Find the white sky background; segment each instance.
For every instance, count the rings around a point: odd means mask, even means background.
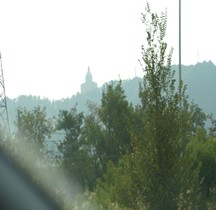
[[[89,66],[94,80],[100,86],[107,81],[120,78],[125,79],[134,78],[136,68],[136,75],[143,76],[138,60],[141,56],[140,46],[145,42],[144,28],[141,22],[141,13],[144,12],[145,0],[32,0],[0,0],[0,50],[2,54],[2,59],[6,91],[6,95],[11,98],[15,98],[21,95],[32,95],[44,97],[51,99],[58,99],[70,97],[80,91],[80,84],[84,82],[88,66]],[[182,0],[182,63],[186,65],[198,63],[196,61],[210,60],[216,64],[216,32],[215,28],[216,12],[215,13],[216,3],[212,0]],[[178,0],[148,0],[153,11],[163,11],[166,7],[168,10],[168,18],[167,41],[170,47],[174,47],[173,64],[178,64]]]

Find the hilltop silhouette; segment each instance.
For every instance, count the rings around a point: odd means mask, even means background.
[[[88,114],[88,104],[89,102],[97,104],[101,104],[100,103],[102,92],[106,88],[107,84],[111,83],[115,84],[119,81],[109,81],[101,86],[102,87],[97,87],[97,83],[92,81],[92,76],[89,68],[86,75],[86,82],[83,84],[81,84],[81,91],[74,95],[70,97],[59,100],[50,100],[46,98],[41,98],[37,96],[27,95],[29,96],[24,95],[17,97],[19,98],[13,99],[7,98],[9,117],[10,123],[12,127],[17,116],[17,109],[20,107],[25,107],[29,110],[33,109],[36,106],[46,107],[47,115],[50,116],[57,116],[60,109],[61,110],[68,110],[77,104],[78,111],[82,111],[86,114]],[[203,109],[206,114],[212,113],[216,117],[216,99],[215,95],[216,91],[216,68],[215,64],[210,61],[205,61],[194,65],[186,66],[182,65],[182,77],[183,81],[187,86],[186,94],[188,94],[190,100],[197,104]],[[122,80],[122,85],[125,91],[125,93],[129,102],[135,105],[141,103],[138,95],[139,91],[139,85],[142,81],[142,78],[138,77],[132,78],[134,79]],[[176,85],[178,85],[178,65],[173,65],[172,67],[176,72]]]

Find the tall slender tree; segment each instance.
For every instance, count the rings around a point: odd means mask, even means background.
[[[134,154],[134,159],[133,163],[134,171],[134,181],[142,196],[144,201],[149,204],[149,209],[162,209],[166,210],[177,209],[183,195],[184,199],[187,192],[187,199],[191,198],[190,202],[184,205],[193,205],[194,198],[198,180],[197,171],[192,171],[193,161],[192,159],[185,161],[186,157],[185,153],[187,144],[190,138],[191,132],[191,121],[189,109],[189,105],[186,97],[184,93],[185,88],[181,83],[180,87],[181,91],[181,97],[179,91],[175,89],[175,84],[174,73],[171,68],[172,49],[167,53],[167,43],[164,41],[167,27],[167,11],[163,12],[159,15],[151,12],[148,2],[144,13],[142,15],[142,21],[145,27],[146,33],[146,44],[142,46],[142,58],[140,61],[144,71],[143,84],[140,89],[140,96],[145,113],[144,126],[144,134],[141,139],[135,137],[133,142]],[[182,108],[178,106],[181,99],[182,101]]]
[[[132,148],[131,152],[122,157],[117,165],[110,164],[107,173],[99,181],[96,190],[98,194],[98,198],[106,207],[113,203],[119,203],[122,207],[126,207],[130,209],[170,210],[179,209],[196,209],[198,205],[200,181],[199,177],[200,163],[197,159],[197,154],[190,145],[191,140],[198,127],[202,128],[205,117],[196,112],[194,105],[188,103],[185,93],[185,88],[181,82],[178,90],[175,85],[174,73],[171,68],[172,48],[167,54],[167,43],[164,41],[166,32],[167,22],[167,11],[163,12],[159,15],[151,12],[149,4],[147,3],[145,12],[142,16],[142,20],[146,31],[146,43],[142,47],[142,58],[140,61],[144,71],[143,84],[141,84],[139,93],[143,107],[138,107],[132,120],[133,124],[130,131],[132,142]],[[137,114],[140,114],[141,120],[137,120]],[[136,129],[136,127],[141,128],[140,123],[143,125],[143,129]],[[124,200],[127,196],[128,200]],[[180,107],[180,100],[182,103]]]

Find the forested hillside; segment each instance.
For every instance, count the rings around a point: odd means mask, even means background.
[[[194,100],[195,104],[196,103],[208,114],[212,113],[215,117],[216,115],[216,84],[215,80],[216,76],[216,66],[210,61],[206,62],[205,60],[205,62],[194,64],[196,65],[186,66],[182,65],[182,77],[183,81],[187,86],[187,88],[186,93],[190,96],[190,100]],[[175,70],[176,70],[178,76],[178,66],[176,65],[171,67]]]
[[[15,121],[14,134],[9,137],[2,132],[0,146],[10,151],[10,158],[19,162],[22,168],[30,173],[33,182],[43,187],[55,201],[61,204],[63,210],[73,210],[77,209],[90,210],[135,210],[169,210],[216,209],[216,119],[212,116],[208,116],[207,113],[215,113],[215,102],[214,93],[216,89],[214,81],[216,73],[216,66],[211,62],[206,62],[187,67],[183,66],[183,81],[179,84],[177,76],[173,70],[178,71],[178,66],[171,66],[173,49],[167,49],[167,44],[164,40],[167,26],[167,15],[166,11],[159,14],[151,12],[150,5],[147,3],[142,19],[146,34],[146,42],[141,48],[142,52],[140,61],[143,71],[143,78],[136,78],[125,81],[111,81],[99,89],[82,94],[78,93],[70,98],[55,101],[51,101],[32,96],[21,96],[14,100],[8,99],[8,109],[11,119]],[[206,126],[207,119],[210,124]],[[49,145],[55,145],[55,149]]]
[[[36,106],[46,107],[46,111],[49,117],[58,115],[59,110],[68,110],[77,104],[77,110],[85,113],[89,113],[88,105],[89,101],[94,103],[99,104],[102,96],[102,92],[108,84],[117,84],[119,81],[109,81],[101,87],[89,93],[85,94],[78,93],[74,95],[69,98],[64,98],[61,100],[50,100],[46,98],[41,98],[37,96],[20,96],[15,99],[7,98],[8,105],[8,109],[11,126],[14,129],[14,122],[17,116],[17,112],[18,108],[22,108],[26,107],[26,109],[31,110]],[[182,66],[182,77],[183,81],[187,86],[186,94],[190,95],[188,99],[193,101],[197,104],[204,110],[206,114],[212,113],[216,117],[216,84],[215,80],[216,76],[216,67],[210,60],[209,62],[197,63],[199,64],[188,66]],[[142,78],[136,77],[129,80],[122,80],[122,86],[125,92],[128,101],[134,105],[140,104],[141,102],[139,96],[139,86],[142,81]],[[178,84],[178,65],[173,65],[172,69],[176,71],[176,84]]]

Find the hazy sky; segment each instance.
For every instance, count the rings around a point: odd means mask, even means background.
[[[145,38],[143,25],[141,22],[141,13],[144,12],[145,0],[33,0],[0,0],[0,50],[2,54],[2,58],[6,91],[7,96],[13,98],[23,95],[33,95],[55,99],[70,97],[80,91],[80,84],[84,82],[88,65],[93,75],[93,79],[100,86],[107,81],[120,78],[125,79],[133,78],[135,75],[142,76],[138,60],[141,56],[140,46],[144,43]],[[187,65],[196,63],[197,61],[210,60],[216,64],[216,38],[215,22],[216,18],[215,5],[215,1],[211,0],[182,0],[182,63]],[[174,47],[173,64],[178,64],[178,4],[179,0],[148,0],[151,6],[153,11],[163,11],[166,7],[168,10],[168,18],[167,41],[170,47]]]

